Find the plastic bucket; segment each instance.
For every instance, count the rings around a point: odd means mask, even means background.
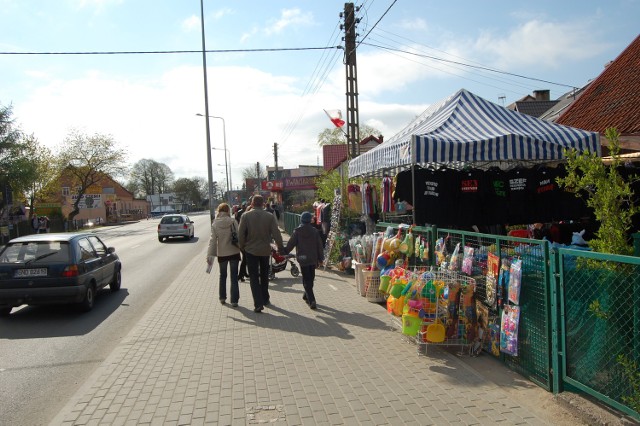
[[[409,336],[416,336],[422,324],[422,320],[417,317],[418,316],[403,314],[402,317],[402,334]]]
[[[379,291],[383,293],[387,293],[388,292],[391,279],[391,277],[387,275],[381,275],[380,280]]]
[[[391,287],[390,294],[394,296],[395,298],[399,298],[401,295],[403,288],[404,290],[405,285],[401,284],[395,284]]]

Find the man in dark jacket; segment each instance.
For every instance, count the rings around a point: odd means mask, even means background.
[[[303,298],[309,305],[310,309],[316,309],[316,300],[313,290],[315,275],[315,269],[324,261],[324,255],[322,239],[318,230],[311,224],[313,215],[307,211],[301,214],[301,223],[294,231],[285,248],[285,253],[289,254],[295,247],[296,251],[296,259],[299,263],[302,275],[303,286],[305,291]]]

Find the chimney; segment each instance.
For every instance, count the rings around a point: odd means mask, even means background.
[[[550,90],[535,90],[533,93],[536,101],[549,101],[550,99]]]

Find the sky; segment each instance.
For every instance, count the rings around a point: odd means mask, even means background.
[[[0,106],[12,106],[15,125],[55,152],[71,131],[112,136],[117,146],[127,151],[128,167],[144,158],[168,164],[176,178],[208,177],[207,145],[205,117],[205,99],[200,0],[0,0]],[[550,90],[551,100],[593,79],[639,35],[640,0],[559,0],[517,1],[363,0],[357,3],[357,64],[359,121],[375,128],[388,140],[428,107],[463,88],[497,104],[505,106],[537,90]],[[203,0],[208,108],[210,119],[210,144],[213,181],[225,182],[225,144],[232,188],[242,185],[242,170],[257,165],[274,166],[273,144],[278,143],[278,166],[322,165],[322,149],[317,143],[320,132],[334,127],[323,111],[340,109],[346,118],[346,91],[342,25],[345,2],[332,0],[261,0],[225,1]]]

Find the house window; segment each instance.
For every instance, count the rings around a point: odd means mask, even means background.
[[[65,196],[69,196],[70,194],[70,188],[68,187],[62,187],[62,195]]]

